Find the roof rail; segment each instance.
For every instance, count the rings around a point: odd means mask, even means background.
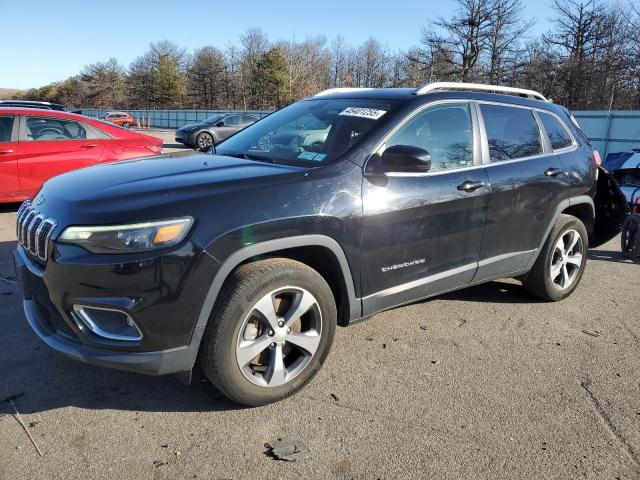
[[[414,93],[417,95],[422,95],[439,91],[449,91],[453,90],[462,91],[479,91],[510,95],[521,96],[538,100],[550,101],[537,91],[512,87],[472,83],[452,82],[433,82],[417,88]]]
[[[368,90],[372,90],[372,88],[360,87],[340,87],[334,88],[327,89],[316,94],[313,96],[315,97],[327,95],[335,93],[346,93],[360,91]]]

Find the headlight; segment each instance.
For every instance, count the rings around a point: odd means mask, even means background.
[[[105,226],[74,226],[66,228],[57,240],[58,242],[74,244],[81,246],[93,253],[110,253],[114,254],[144,251],[176,245],[185,238],[194,221],[193,217],[186,217],[177,219],[125,225]]]

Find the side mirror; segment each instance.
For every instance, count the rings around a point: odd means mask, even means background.
[[[424,173],[429,171],[431,167],[431,156],[427,150],[418,147],[407,145],[395,145],[385,149],[382,155],[376,155],[370,158],[367,164],[367,173],[376,174],[381,174],[394,172],[405,173]]]
[[[221,127],[225,125],[224,121],[220,121],[216,123],[215,126],[217,127]]]

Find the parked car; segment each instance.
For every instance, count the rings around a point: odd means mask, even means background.
[[[258,117],[246,114],[216,114],[199,123],[186,125],[178,129],[175,134],[175,140],[188,146],[193,146],[204,149],[218,143],[237,132],[257,121]]]
[[[631,258],[635,258],[640,257],[640,149],[633,149],[627,152],[621,152],[609,154],[604,162],[603,167],[610,171],[618,183],[621,191],[624,195],[630,209],[630,213],[625,220],[622,227],[621,238],[621,249],[624,254]]]
[[[66,110],[63,105],[54,103],[38,101],[16,100],[0,100],[0,107],[30,108],[34,108],[50,110],[64,111]]]
[[[85,116],[51,110],[0,107],[0,203],[21,201],[32,196],[46,180],[61,173],[96,164],[158,154],[162,153],[162,140],[157,138],[128,131],[111,124],[102,122]]]
[[[124,112],[109,112],[99,117],[101,120],[115,124],[124,128],[129,128],[134,125],[134,120],[131,114]]]
[[[350,325],[383,310],[505,276],[521,278],[527,291],[545,301],[563,300],[576,289],[586,268],[587,248],[612,238],[619,230],[626,207],[607,191],[609,176],[597,167],[592,147],[563,107],[550,103],[538,92],[496,86],[438,83],[415,89],[333,89],[280,110],[215,146],[215,153],[188,155],[178,162],[164,157],[97,166],[53,178],[18,213],[19,245],[14,255],[28,322],[45,343],[69,357],[93,364],[151,374],[178,373],[186,381],[197,361],[208,379],[222,392],[238,403],[254,406],[280,400],[302,389],[314,376],[327,358],[337,325]],[[311,115],[329,127],[327,137],[306,145],[271,144],[269,139],[286,126]]]

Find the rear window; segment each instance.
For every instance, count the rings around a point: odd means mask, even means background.
[[[543,153],[539,127],[530,109],[487,104],[480,105],[487,135],[491,163],[527,157]]]
[[[540,112],[539,115],[550,142],[553,149],[556,150],[568,147],[573,144],[573,140],[566,129],[557,118],[550,114]]]

